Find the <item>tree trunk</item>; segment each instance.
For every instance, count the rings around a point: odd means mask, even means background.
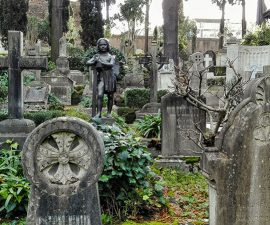
[[[146,55],[148,52],[149,46],[148,48],[149,36],[149,11],[150,5],[149,0],[146,0],[146,8],[145,23],[145,42],[144,51]]]
[[[243,39],[246,33],[246,5],[245,0],[242,0],[242,37]]]
[[[221,7],[222,15],[220,23],[220,32],[219,45],[219,49],[222,49],[223,48],[224,38],[224,34],[225,18],[225,7],[226,1],[224,0]]]
[[[109,12],[110,0],[106,0],[106,21],[108,25],[110,17],[109,15]]]
[[[179,62],[178,49],[178,22],[179,4],[179,0],[163,0],[162,6],[163,10],[163,14],[164,24],[163,28],[164,32],[164,54],[170,58],[174,60],[175,65],[178,66]]]

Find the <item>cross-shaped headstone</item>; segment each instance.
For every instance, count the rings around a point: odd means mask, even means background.
[[[168,58],[169,57],[161,56],[157,57],[157,50],[158,50],[156,41],[152,41],[151,46],[151,56],[147,55],[139,59],[139,63],[144,65],[150,72],[150,102],[157,102],[158,81],[158,69],[160,69],[161,67],[158,68],[157,63],[162,65],[167,64],[169,63]],[[151,67],[148,65],[151,64]]]
[[[8,57],[0,58],[0,69],[8,69],[9,82],[8,83],[8,114],[10,119],[23,119],[23,79],[21,73],[22,69],[47,69],[48,61],[46,57],[27,57],[23,56],[23,33],[19,31],[8,31]]]
[[[210,66],[210,62],[212,62],[213,61],[211,57],[210,58],[209,54],[206,54],[204,58],[205,66],[206,68]]]

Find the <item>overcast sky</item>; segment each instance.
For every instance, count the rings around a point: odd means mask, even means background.
[[[190,0],[186,1],[184,0],[184,12],[185,16],[193,19],[198,18],[221,19],[221,12],[217,6],[211,3],[211,0]],[[162,0],[152,0],[150,8],[150,17],[151,29],[157,25],[159,26],[163,24],[162,11]],[[226,5],[225,18],[233,22],[235,21],[241,23],[242,9],[240,5],[233,5],[235,6]],[[256,23],[257,0],[246,0],[246,17],[248,22]],[[124,0],[117,0],[117,4],[111,7],[111,14],[118,12],[119,7],[119,3],[124,2]],[[121,32],[126,30],[127,28],[122,25],[118,24],[115,31]],[[269,9],[270,7],[270,0],[265,0],[266,3]]]

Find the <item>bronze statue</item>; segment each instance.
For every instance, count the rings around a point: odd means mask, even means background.
[[[115,57],[109,53],[110,49],[109,41],[105,38],[101,38],[97,41],[97,45],[98,53],[93,56],[90,60],[88,60],[86,64],[93,67],[97,72],[97,87],[93,87],[93,88],[97,88],[97,115],[94,117],[98,117],[101,118],[102,106],[102,105],[104,94],[107,94],[108,99],[107,108],[107,117],[111,118],[111,114],[113,103],[114,92],[116,92],[116,76],[114,72],[113,68],[115,64]]]

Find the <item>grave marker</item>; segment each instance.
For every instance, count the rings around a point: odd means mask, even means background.
[[[104,146],[102,138],[95,128],[90,124],[78,118],[64,117],[60,117],[52,120],[47,121],[36,128],[28,137],[23,148],[22,163],[25,175],[30,182],[31,186],[31,190],[27,215],[27,225],[57,225],[61,224],[68,225],[102,225],[101,221],[100,204],[97,183],[103,169],[104,163]]]
[[[8,31],[8,57],[0,58],[0,69],[8,69],[9,82],[8,87],[8,115],[9,119],[0,122],[0,141],[4,141],[4,140],[9,138],[13,138],[21,144],[24,142],[27,133],[31,132],[35,125],[33,121],[24,119],[23,116],[23,80],[21,72],[24,69],[40,69],[47,68],[48,62],[46,57],[27,57],[23,56],[23,33],[19,31]]]
[[[270,224],[269,210],[270,200],[270,168],[270,154],[269,147],[270,143],[269,139],[270,125],[270,109],[269,105],[270,99],[270,76],[250,81],[245,93],[245,99],[235,108],[221,132],[218,138],[217,143],[215,148],[211,148],[203,154],[202,168],[209,182],[210,214],[210,225],[263,225]]]

